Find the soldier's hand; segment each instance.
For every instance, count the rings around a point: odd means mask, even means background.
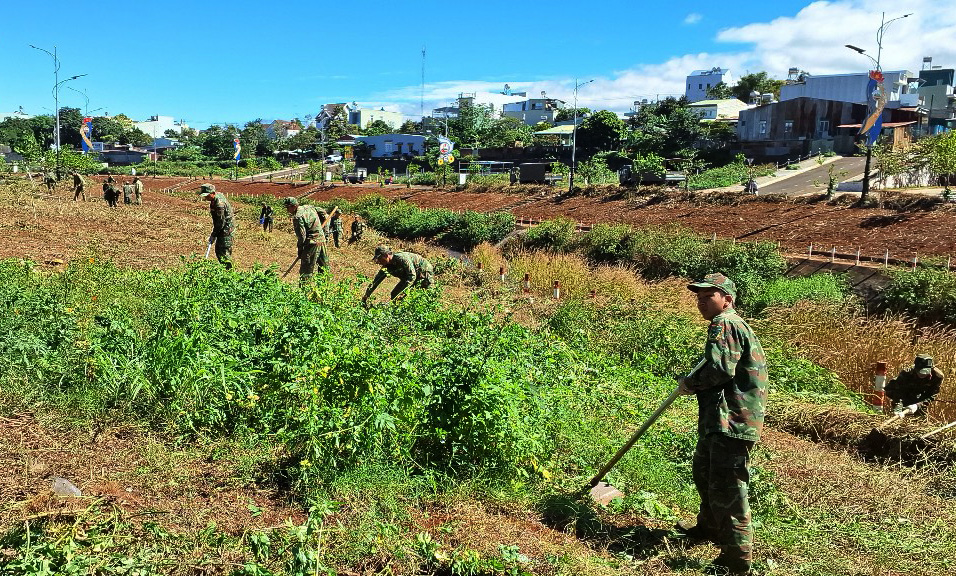
[[[678,395],[692,395],[696,393],[690,389],[687,385],[686,378],[680,377],[678,380]]]

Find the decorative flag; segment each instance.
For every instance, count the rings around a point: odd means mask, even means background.
[[[92,117],[87,117],[83,119],[80,129],[80,133],[82,141],[82,147],[84,154],[93,148],[91,140],[91,132],[92,128],[91,125]]]
[[[234,159],[237,163],[240,159],[240,155],[241,149],[240,142],[239,138],[235,138],[234,141]]]
[[[438,161],[439,165],[454,163],[454,156],[451,154],[455,144],[449,139],[442,136],[438,136],[439,146],[439,157]]]
[[[886,98],[883,81],[884,77],[881,71],[877,70],[870,70],[866,91],[869,113],[861,126],[860,135],[867,134],[867,145],[871,147],[875,144],[882,130],[882,113],[886,103]]]

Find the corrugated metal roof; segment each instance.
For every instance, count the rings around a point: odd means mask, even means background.
[[[917,123],[917,121],[907,121],[903,122],[893,122],[883,123],[882,128],[893,128],[905,126],[912,125]],[[839,128],[861,128],[862,124],[845,124],[836,126]]]

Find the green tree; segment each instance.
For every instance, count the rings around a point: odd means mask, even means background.
[[[949,131],[934,136],[929,139],[928,148],[928,160],[930,170],[939,177],[943,179],[945,188],[944,194],[948,197],[952,194],[950,185],[953,175],[956,175],[956,131]]]
[[[80,108],[60,107],[60,138],[61,146],[75,148],[79,148],[81,145],[80,129],[83,117],[79,109]]]
[[[689,109],[686,99],[668,98],[657,102],[643,106],[628,120],[631,130],[626,147],[632,154],[654,154],[670,159],[684,156],[690,150],[705,136],[705,130],[697,114]]]
[[[364,130],[365,135],[378,135],[395,133],[394,127],[383,120],[375,120],[369,123]]]
[[[216,159],[223,160],[232,160],[234,153],[234,136],[237,132],[236,128],[230,125],[225,128],[217,125],[213,125],[205,131],[200,145],[205,156]]]
[[[721,81],[707,90],[707,96],[711,99],[725,99],[734,98],[733,89],[725,83]]]
[[[164,131],[163,137],[168,138],[179,138],[181,133],[173,129],[168,129]]]
[[[35,161],[40,151],[40,147],[35,136],[34,127],[30,120],[16,117],[9,117],[0,122],[0,144],[4,144],[11,147],[13,151]]]
[[[491,111],[489,106],[462,101],[459,107],[459,116],[448,120],[449,138],[457,143],[462,147],[482,146],[492,122]]]
[[[34,138],[39,147],[44,150],[48,149],[54,144],[55,138],[55,126],[56,124],[54,115],[40,115],[34,117],[29,120],[34,132]]]
[[[588,117],[577,129],[577,148],[589,156],[597,152],[619,150],[627,135],[627,128],[622,120],[613,112],[606,110],[601,110]]]
[[[573,121],[575,115],[574,112],[574,107],[570,108],[559,109],[554,118],[555,122]],[[580,119],[588,116],[592,111],[586,107],[579,107],[577,110],[577,117]]]
[[[398,133],[409,134],[416,134],[421,132],[421,122],[415,122],[411,120],[405,120],[398,130]]]
[[[120,138],[120,142],[123,144],[128,144],[139,147],[151,145],[154,140],[152,136],[135,127],[124,132]]]
[[[109,143],[118,142],[125,131],[122,125],[114,119],[109,117],[94,117],[92,120],[92,139],[98,141]]]
[[[483,145],[489,147],[501,147],[513,145],[517,140],[526,144],[531,144],[533,137],[533,128],[516,118],[512,117],[502,117],[491,122],[488,129],[484,140]]]
[[[778,80],[770,78],[767,72],[759,72],[742,76],[731,90],[732,97],[736,98],[745,102],[750,102],[751,98],[751,93],[755,91],[761,94],[768,93],[772,93],[775,99],[779,99],[780,89],[785,83],[783,80]]]

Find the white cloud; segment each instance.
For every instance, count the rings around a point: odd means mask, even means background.
[[[920,69],[923,56],[932,56],[934,64],[956,67],[956,12],[947,3],[930,0],[910,0],[902,10],[899,3],[886,0],[845,0],[834,2],[821,1],[810,3],[794,15],[720,30],[715,38],[729,50],[678,56],[659,63],[645,63],[601,77],[579,89],[577,105],[620,112],[628,110],[634,101],[683,94],[686,76],[694,69],[729,68],[736,79],[749,72],[767,71],[772,77],[785,78],[790,66],[815,74],[861,72],[873,66],[866,58],[844,47],[849,43],[865,48],[868,54],[877,55],[876,33],[880,26],[881,12],[886,11],[888,20],[909,11],[914,14],[885,27],[881,64],[885,70],[907,69],[915,72]],[[425,85],[425,114],[435,107],[448,105],[462,92],[499,92],[504,83],[458,80]],[[575,80],[568,78],[556,78],[530,82],[509,82],[513,89],[527,90],[530,96],[544,90],[551,96],[571,102]],[[419,117],[421,86],[411,86],[374,96],[378,99],[395,103],[406,116]]]
[[[683,23],[687,25],[692,25],[696,24],[701,21],[702,15],[698,13],[690,13],[684,18]]]

